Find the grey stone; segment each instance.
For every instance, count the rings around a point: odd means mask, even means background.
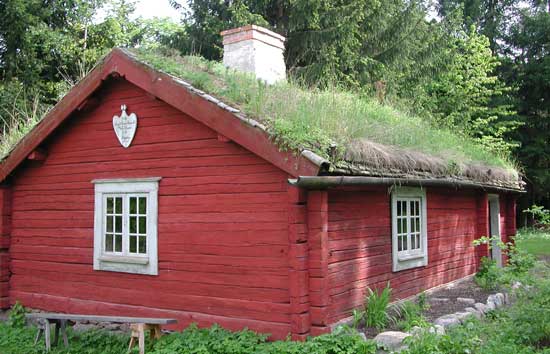
[[[458,312],[454,314],[461,323],[465,322],[467,319],[473,316],[473,314],[469,312]]]
[[[470,313],[477,318],[480,319],[483,315],[480,311],[476,309],[471,307],[467,307],[466,309],[465,307],[465,311]]]
[[[409,331],[410,334],[414,336],[421,335],[424,331],[424,329],[422,327],[418,326],[413,326]]]
[[[516,290],[522,288],[523,284],[522,283],[518,281],[514,281],[512,284],[511,289]]]
[[[365,334],[366,333],[360,332],[358,332],[359,336],[365,341],[366,341],[368,340]]]
[[[434,324],[437,325],[444,327],[446,329],[460,324],[460,321],[458,317],[454,314],[448,314],[450,315],[445,315],[438,318],[434,321]]]
[[[402,350],[406,349],[406,345],[403,344],[404,339],[412,335],[404,332],[392,331],[386,331],[388,332],[383,332],[377,335],[373,340],[380,346],[391,351],[399,352]]]
[[[444,298],[432,297],[434,298],[429,298],[428,302],[429,301],[431,303],[446,303],[450,302],[450,299],[448,298]]]
[[[466,305],[474,305],[475,303],[475,299],[471,298],[465,298],[459,297],[455,300],[457,300],[457,302],[462,303]]]
[[[486,305],[487,311],[486,312],[495,310],[496,308],[496,306],[492,298],[488,298],[487,303],[486,301]]]
[[[501,293],[496,293],[498,294],[490,295],[489,296],[487,302],[488,306],[490,304],[488,303],[493,303],[495,308],[499,308],[503,306],[504,304],[504,295]]]
[[[476,303],[474,306],[476,310],[478,310],[480,313],[485,314],[488,310],[487,305],[482,303]]]
[[[429,328],[429,333],[434,333],[438,335],[444,335],[445,333],[445,327],[436,324]]]

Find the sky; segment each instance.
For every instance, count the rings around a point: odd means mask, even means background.
[[[169,17],[178,23],[181,16],[178,11],[171,7],[168,0],[138,0],[136,3],[136,10],[134,16],[138,17],[141,16],[142,18],[163,17]]]
[[[166,17],[171,18],[174,22],[179,22],[181,18],[181,13],[170,6],[169,0],[135,0],[136,10],[130,18],[134,19],[140,17],[147,19],[155,17]],[[100,8],[94,18],[94,22],[98,22],[102,21],[105,15],[105,10]]]

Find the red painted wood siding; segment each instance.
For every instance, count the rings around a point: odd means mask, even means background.
[[[367,288],[384,287],[389,280],[395,298],[405,298],[426,289],[458,279],[476,272],[478,261],[484,252],[476,251],[472,244],[474,239],[484,234],[488,220],[486,195],[467,191],[449,191],[433,188],[427,189],[428,257],[428,266],[392,273],[391,222],[390,196],[387,188],[380,187],[366,190],[329,191],[328,214],[329,261],[328,272],[330,288],[330,304],[327,310],[327,322],[332,323],[351,315],[351,310],[362,305]]]
[[[8,283],[10,275],[9,266],[9,249],[11,229],[11,188],[4,186],[0,186],[0,309],[9,308],[9,302]]]
[[[215,322],[230,329],[249,328],[283,337],[290,332],[291,308],[289,290],[289,195],[286,174],[272,165],[234,143],[219,141],[217,133],[125,81],[112,80],[100,91],[100,104],[92,112],[73,116],[45,146],[49,156],[41,166],[25,165],[13,179],[13,220],[11,252],[10,302],[21,300],[24,305],[51,311],[130,316],[172,316],[178,318],[180,328],[194,321],[206,326]],[[93,216],[94,188],[91,179],[107,178],[156,177],[163,177],[159,189],[159,277],[92,271],[93,249]],[[127,104],[129,113],[136,113],[139,119],[137,132],[131,148],[121,148],[112,129],[112,116],[120,113],[120,104]]]

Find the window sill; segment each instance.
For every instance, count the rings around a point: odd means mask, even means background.
[[[149,262],[149,258],[142,257],[122,256],[115,256],[103,255],[98,258],[100,262],[122,263],[128,264],[132,264],[147,265]]]
[[[408,254],[398,255],[398,261],[404,261],[416,259],[425,257],[425,254],[421,253],[416,253],[414,254]]]

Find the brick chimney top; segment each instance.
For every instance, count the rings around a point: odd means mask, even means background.
[[[224,51],[223,62],[225,66],[238,70],[255,74],[257,78],[261,79],[270,84],[280,81],[286,80],[286,69],[283,55],[285,38],[278,34],[265,28],[254,25],[249,25],[221,32],[223,39]]]

